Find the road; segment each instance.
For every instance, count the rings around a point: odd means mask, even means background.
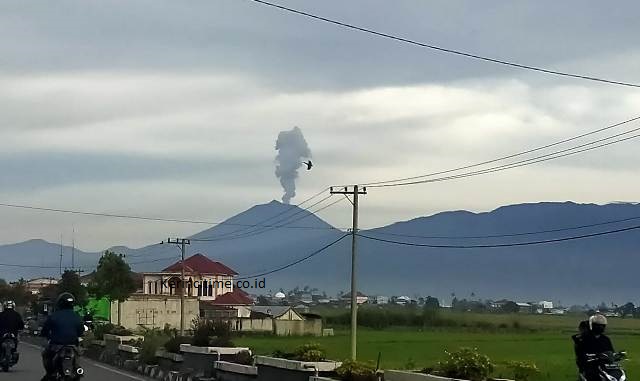
[[[19,363],[10,370],[11,381],[37,381],[41,379],[44,373],[41,358],[41,351],[40,347],[23,341],[19,344],[20,359]],[[147,381],[148,379],[136,374],[129,373],[118,369],[83,358],[82,357],[81,364],[85,371],[84,379],[94,381],[130,381],[134,380],[141,381]],[[0,376],[4,379],[5,376]]]

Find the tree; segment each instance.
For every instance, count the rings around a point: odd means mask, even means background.
[[[271,304],[270,299],[263,295],[259,295],[257,298],[257,303],[258,305],[267,306]]]
[[[17,305],[24,306],[30,305],[35,298],[33,294],[27,289],[27,283],[25,279],[20,279],[20,280],[12,284],[8,287],[7,292],[6,299],[14,301]]]
[[[121,325],[121,304],[136,290],[136,286],[132,277],[130,267],[124,260],[122,254],[117,254],[107,250],[100,259],[94,277],[89,286],[89,292],[99,298],[105,297],[111,302],[118,301],[118,311],[117,324]]]
[[[425,300],[423,311],[423,324],[427,325],[435,323],[438,319],[438,314],[440,305],[438,299],[434,297],[428,296]]]
[[[636,308],[634,304],[630,302],[629,302],[624,305],[618,308],[618,312],[620,313],[622,317],[631,316],[633,316]]]
[[[76,303],[83,308],[87,305],[88,301],[88,296],[87,289],[81,284],[79,275],[75,272],[71,270],[66,270],[63,274],[59,283],[55,286],[56,295],[60,295],[61,293],[66,292],[71,293],[76,299]]]

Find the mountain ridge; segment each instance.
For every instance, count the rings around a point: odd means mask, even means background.
[[[524,300],[549,299],[581,302],[598,302],[611,298],[621,302],[635,299],[634,270],[640,263],[640,258],[635,258],[640,236],[630,232],[596,238],[546,245],[474,250],[454,249],[434,249],[398,246],[359,238],[358,267],[360,289],[370,294],[428,294],[445,298],[453,292],[460,293],[467,290],[486,297],[510,297]],[[565,201],[527,203],[502,206],[486,212],[450,211],[437,213],[362,231],[367,236],[390,238],[382,234],[396,234],[453,237],[459,238],[437,238],[393,237],[394,240],[421,243],[436,243],[440,245],[520,242],[596,232],[634,225],[633,221],[589,228],[575,228],[576,226],[640,216],[640,203],[581,204]],[[310,212],[295,206],[284,205],[274,200],[268,203],[256,205],[231,217],[222,223],[191,235],[192,241],[187,255],[202,253],[228,265],[242,275],[264,272],[289,264],[314,252],[345,234]],[[286,271],[277,272],[268,276],[266,290],[254,290],[259,293],[307,284],[331,292],[348,291],[350,271],[350,239],[346,239]],[[0,277],[41,274],[46,273],[57,275],[60,248],[58,244],[34,239],[23,242],[0,246],[0,255],[26,265],[46,265],[53,268],[27,269],[0,267]],[[114,245],[115,251],[124,251],[134,271],[157,271],[179,260],[179,251],[171,245],[154,245],[134,249]],[[531,236],[482,239],[471,239],[466,236],[480,236],[501,233],[533,232],[573,226],[575,231],[535,234]],[[76,251],[76,263],[88,270],[95,266],[100,253]],[[288,223],[306,228],[286,229],[272,227]]]

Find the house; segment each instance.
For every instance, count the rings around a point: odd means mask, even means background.
[[[536,312],[540,314],[550,314],[554,308],[553,303],[549,301],[540,301],[537,306]]]
[[[231,292],[219,296],[213,300],[201,300],[200,305],[200,316],[209,319],[224,319],[250,317],[251,313],[251,307],[255,301],[247,293],[240,289],[237,289]]]
[[[292,307],[288,306],[251,306],[251,317],[267,317],[278,320],[303,320],[302,316],[295,311]]]
[[[221,263],[212,260],[201,254],[197,254],[188,258],[184,262],[184,286],[181,278],[182,264],[180,260],[160,272],[150,273],[143,273],[143,286],[145,295],[180,295],[182,288],[185,296],[196,297],[200,300],[214,300],[219,296],[234,291],[234,276],[238,274],[233,270]]]
[[[533,311],[533,307],[530,303],[520,302],[516,302],[517,307],[518,305],[519,311],[517,312],[522,313],[532,313]]]
[[[356,301],[357,305],[367,303],[369,299],[366,295],[361,292],[358,291],[356,294]],[[341,300],[345,303],[350,304],[351,302],[351,293],[347,293],[347,294],[342,295]]]
[[[189,329],[192,321],[202,315],[200,302],[211,302],[218,300],[218,304],[212,305],[210,314],[215,314],[232,317],[236,317],[243,314],[241,306],[251,304],[245,298],[246,294],[234,293],[234,277],[238,273],[223,264],[212,260],[201,254],[197,254],[182,261],[178,261],[159,272],[142,273],[142,291],[134,294],[122,303],[113,302],[111,306],[111,322],[116,323],[119,316],[122,326],[130,329],[162,327],[166,324],[176,328],[180,326],[181,300],[184,296],[184,319],[185,329]],[[184,266],[184,282],[182,282],[182,270]]]
[[[400,296],[398,297],[393,297],[392,300],[393,300],[395,304],[403,305],[410,304],[412,299],[407,296]]]
[[[245,317],[230,319],[231,326],[233,330],[244,332],[261,332],[270,333],[281,336],[296,335],[310,335],[321,336],[322,332],[322,319],[316,315],[298,312],[290,306],[250,306],[251,312],[250,317]]]
[[[389,302],[389,297],[385,296],[375,296],[373,302],[374,304],[378,304],[382,305],[390,303]]]
[[[48,286],[57,285],[58,280],[54,278],[36,278],[26,282],[26,289],[34,295],[37,295],[41,294],[42,289]]]

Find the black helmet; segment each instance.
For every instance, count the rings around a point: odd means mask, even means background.
[[[59,309],[72,309],[75,303],[75,298],[71,293],[65,292],[58,296],[56,304]]]

